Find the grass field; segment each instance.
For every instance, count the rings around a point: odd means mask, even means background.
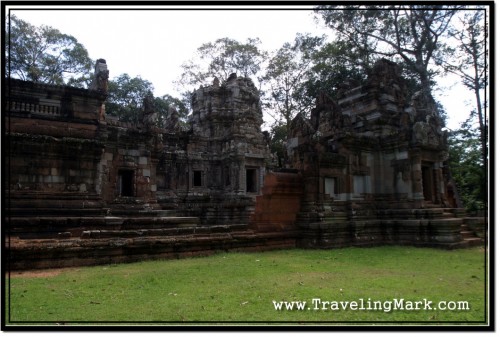
[[[374,248],[350,248],[331,250],[287,250],[258,253],[221,253],[208,257],[76,268],[29,273],[12,272],[6,279],[6,325],[33,323],[38,324],[104,324],[113,322],[127,324],[217,323],[239,324],[288,322],[294,324],[301,322],[344,324],[380,323],[455,324],[480,324],[487,320],[486,304],[485,256],[484,247],[450,251],[408,247],[378,247]],[[432,305],[421,304],[419,310],[402,310],[394,305],[394,299],[406,309],[415,308],[418,301],[432,301]],[[451,301],[447,310],[433,309],[440,301]],[[283,302],[281,311],[275,308],[282,301],[288,301],[294,310],[287,310]],[[303,301],[305,305],[303,310],[296,309]],[[387,303],[392,303],[392,310],[387,310]]]

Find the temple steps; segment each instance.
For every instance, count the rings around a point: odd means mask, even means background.
[[[59,199],[45,208],[24,206],[24,200],[15,208],[11,208],[7,219],[6,242],[9,248],[9,269],[33,269],[114,263],[208,255],[220,251],[257,251],[295,247],[298,233],[289,228],[278,233],[275,224],[266,230],[258,226],[252,229],[248,224],[248,215],[242,212],[238,217],[230,212],[235,206],[250,212],[250,197],[248,201],[235,203],[228,200],[222,209],[218,200],[213,202],[213,207],[206,207],[195,212],[188,210],[192,216],[185,216],[187,211],[171,208],[157,210],[156,205],[148,203],[139,204],[135,202],[110,204],[105,208],[92,208],[84,209],[75,204],[67,205],[59,204]],[[286,191],[279,191],[295,197],[293,190],[297,187],[292,187]],[[202,220],[212,213],[213,222]],[[263,217],[273,216],[272,211]]]
[[[477,238],[476,237],[476,235],[474,233],[474,231],[469,229],[468,225],[462,223],[460,232],[461,234],[463,239]]]
[[[91,215],[72,212],[73,216],[50,214],[49,210],[41,216],[26,215],[20,212],[8,218],[7,239],[14,269],[23,269],[140,261],[146,259],[170,258],[205,255],[221,250],[250,251],[300,247],[317,248],[329,248],[352,246],[372,246],[388,244],[402,244],[448,248],[460,248],[484,245],[486,220],[482,218],[462,217],[465,212],[460,209],[437,208],[427,209],[389,209],[363,213],[347,211],[347,203],[325,199],[321,212],[312,204],[309,212],[299,208],[298,195],[292,189],[263,197],[259,201],[252,221],[248,224],[244,221],[230,221],[223,225],[202,223],[198,216],[179,216],[175,210],[138,209],[114,209],[106,215]]]
[[[11,217],[9,220],[8,235],[22,239],[74,237],[80,237],[85,231],[118,231],[152,229],[171,229],[191,227],[195,227],[199,225],[199,218],[195,217],[135,217],[131,218],[108,216],[102,217]]]
[[[484,245],[485,241],[485,230],[484,226],[485,222],[485,219],[479,218],[465,218],[463,224],[461,225],[460,232],[462,239],[459,246],[461,248],[472,247]]]
[[[246,225],[230,225],[208,226],[201,226],[189,224],[179,225],[173,228],[122,229],[118,230],[96,230],[84,231],[80,237],[81,239],[116,238],[130,238],[165,237],[163,236],[172,237],[183,235],[206,235],[226,233],[237,234],[241,235],[243,233],[252,233],[248,230]]]
[[[13,239],[11,243],[8,264],[10,270],[71,267],[87,265],[133,262],[157,259],[169,259],[185,257],[206,256],[217,252],[236,251],[245,251],[249,252],[291,248],[295,247],[295,238],[298,233],[256,233],[246,230],[227,233],[217,233],[190,235],[134,237],[122,238],[115,237],[109,238],[42,240],[19,240]]]
[[[485,223],[484,219],[464,217],[465,209],[458,209],[437,207],[420,209],[396,209],[368,210],[363,208],[359,210],[346,203],[346,211],[342,211],[337,202],[332,203],[327,200],[321,205],[323,209],[335,209],[332,211],[314,212],[314,207],[308,212],[299,212],[297,218],[297,225],[303,231],[298,239],[299,246],[310,248],[331,248],[351,246],[369,246],[389,244],[399,244],[447,248],[454,248],[469,247],[484,244],[484,231]]]
[[[107,214],[107,209],[103,208],[79,208],[77,209],[71,208],[8,208],[8,209],[7,217],[29,217],[50,216],[57,217],[74,216],[76,213],[80,216],[103,216]]]
[[[11,218],[10,230],[5,240],[9,248],[8,267],[13,270],[68,267],[149,260],[154,259],[166,259],[193,256],[205,256],[221,251],[258,251],[274,249],[295,248],[298,233],[293,231],[261,233],[249,228],[248,224],[210,225],[200,224],[200,219],[196,217],[136,217],[126,218],[110,216],[106,217],[82,218],[76,217],[62,218],[40,217],[35,220],[27,218]]]

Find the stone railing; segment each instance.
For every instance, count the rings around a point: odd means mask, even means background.
[[[7,108],[9,112],[31,113],[38,114],[56,116],[62,116],[61,110],[59,106],[51,105],[47,105],[28,102],[22,101],[9,100],[7,103]]]

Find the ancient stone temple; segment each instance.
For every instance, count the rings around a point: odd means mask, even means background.
[[[152,94],[145,96],[138,124],[125,123],[105,114],[109,69],[101,58],[96,64],[93,84],[87,89],[48,85],[8,79],[2,109],[6,131],[4,164],[6,175],[4,212],[7,261],[10,268],[40,268],[136,261],[154,258],[171,258],[231,250],[258,250],[299,247],[319,248],[355,245],[402,244],[452,247],[479,240],[485,231],[479,220],[465,217],[455,193],[450,193],[445,134],[431,97],[421,93],[410,98],[395,64],[383,60],[377,63],[365,84],[347,89],[334,99],[321,94],[309,118],[297,116],[287,146],[292,169],[276,169],[271,166],[268,139],[261,129],[262,113],[258,91],[251,80],[233,75],[225,80],[214,79],[213,84],[195,90],[192,95],[192,113],[186,126],[181,124],[176,110],[171,110],[164,126],[157,126]]]
[[[444,126],[431,96],[425,93],[418,93],[410,97],[396,64],[386,60],[380,60],[375,64],[365,84],[348,88],[333,99],[324,94],[319,96],[309,120],[299,115],[294,119],[292,135],[288,142],[288,150],[293,166],[301,173],[304,180],[304,194],[297,222],[303,234],[299,240],[300,245],[308,247],[333,247],[353,245],[392,244],[452,245],[462,241],[463,210],[456,208],[458,201],[456,193],[449,194],[446,135],[442,130]]]
[[[91,264],[208,254],[215,251],[232,249],[255,250],[295,246],[295,231],[287,230],[276,236],[276,229],[258,232],[249,223],[263,184],[269,158],[268,144],[261,130],[262,116],[258,91],[250,80],[233,75],[221,83],[217,80],[210,86],[201,88],[193,92],[193,111],[187,127],[181,127],[176,110],[170,111],[166,125],[160,129],[155,123],[156,118],[151,95],[145,96],[139,124],[121,122],[105,113],[108,72],[105,60],[98,60],[95,69],[95,78],[89,90],[60,86],[53,86],[9,79],[4,106],[6,133],[6,216],[9,259],[12,268],[34,268]]]
[[[158,174],[158,197],[166,210],[173,205],[178,212],[199,216],[203,224],[240,224],[247,223],[256,195],[260,192],[269,157],[269,151],[260,127],[263,122],[258,92],[251,80],[244,78],[237,78],[234,73],[222,86],[216,78],[212,86],[202,87],[195,91],[192,97],[192,113],[189,121],[190,129],[186,134],[168,130],[163,134],[165,147],[159,153],[160,174]]]

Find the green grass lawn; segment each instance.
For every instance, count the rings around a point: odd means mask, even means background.
[[[221,253],[208,257],[75,268],[41,277],[27,273],[12,273],[6,280],[6,325],[33,323],[97,324],[114,322],[133,323],[174,323],[221,322],[242,324],[256,322],[264,323],[281,322],[297,323],[314,322],[351,324],[376,323],[380,324],[417,322],[421,324],[478,324],[487,320],[486,304],[485,255],[483,247],[450,251],[408,247],[378,247],[374,248],[350,248],[330,250],[287,250],[258,253]],[[393,303],[394,299],[408,301],[432,301],[433,308],[440,301],[467,301],[470,310],[368,310],[370,301],[372,309],[386,301]],[[276,310],[273,301],[306,301],[305,310]],[[342,302],[357,301],[358,309],[342,309]],[[331,310],[334,302],[338,304],[338,310]],[[359,310],[362,300],[366,310]],[[313,298],[329,303],[324,305]]]

